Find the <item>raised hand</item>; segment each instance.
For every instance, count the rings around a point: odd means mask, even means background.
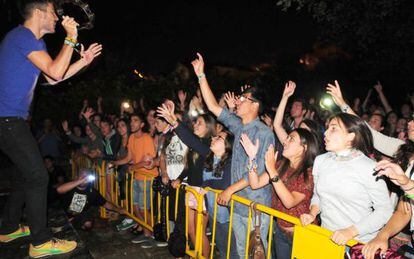
[[[256,157],[259,147],[259,139],[256,139],[256,141],[254,145],[248,136],[246,135],[248,134],[243,133],[241,136],[240,142],[244,149],[246,153],[249,157],[250,159],[254,159]]]
[[[177,120],[177,119],[174,114],[168,108],[166,104],[163,104],[157,108],[157,116],[164,118],[170,125],[172,125],[176,124]]]
[[[100,55],[101,55],[102,49],[102,45],[97,43],[94,43],[89,46],[89,47],[85,52],[83,44],[81,44],[81,49],[80,53],[82,60],[86,63],[84,64],[89,65],[94,59]]]
[[[288,98],[292,96],[294,94],[296,86],[296,83],[292,81],[288,81],[285,85],[284,92],[283,91],[283,96],[284,98]]]
[[[65,120],[63,121],[62,122],[62,127],[64,131],[64,132],[68,132],[69,130],[68,122],[69,121]]]
[[[185,103],[186,97],[187,97],[187,93],[182,90],[179,90],[178,93],[178,98],[180,102],[181,103]]]
[[[89,100],[85,99],[83,101],[83,108],[85,109],[88,105],[88,101]]]
[[[334,85],[328,83],[326,90],[327,90],[327,93],[331,95],[335,103],[340,107],[346,104],[344,99],[343,98],[340,86],[337,80],[335,80],[334,83]]]
[[[91,116],[95,114],[94,110],[92,110],[94,109],[90,107],[86,109],[86,111],[82,113],[83,117],[88,121],[89,121]]]
[[[74,19],[74,18],[67,16],[63,16],[63,18],[62,23],[61,23],[67,34],[67,36],[76,39],[78,35],[77,25],[78,27],[79,25]]]
[[[192,65],[196,75],[199,76],[203,74],[204,74],[204,66],[205,66],[203,58],[200,53],[197,53],[198,58],[197,58],[191,62]]]
[[[270,145],[265,155],[265,164],[266,170],[271,178],[275,176],[277,174],[276,165],[276,161],[278,154],[278,152],[276,152],[275,154],[273,145]]]
[[[164,104],[165,104],[171,114],[175,114],[175,106],[174,102],[168,99],[166,100],[165,100]]]
[[[373,86],[375,90],[376,90],[378,94],[381,93],[383,88],[380,82],[381,81],[377,81],[377,82],[378,83]]]
[[[230,92],[230,91],[226,93],[225,92],[224,99],[229,109],[234,109],[236,105],[236,100],[234,92]]]
[[[360,98],[355,98],[354,101],[354,107],[359,107],[359,106],[361,102]]]
[[[245,84],[247,85],[241,86],[241,93],[242,93],[246,90],[250,88],[252,86]]]

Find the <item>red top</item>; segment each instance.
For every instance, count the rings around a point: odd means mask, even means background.
[[[295,191],[304,194],[305,196],[304,200],[294,207],[290,209],[285,208],[280,200],[277,195],[275,191],[272,192],[272,207],[279,211],[280,211],[295,217],[299,217],[300,215],[305,213],[309,213],[309,209],[310,203],[312,197],[314,184],[312,174],[312,168],[308,169],[308,180],[309,181],[305,182],[304,174],[301,174],[297,177],[288,179],[293,172],[292,168],[288,168],[284,175],[280,179],[285,185],[287,189],[291,192]],[[293,227],[293,224],[280,219],[277,220],[279,226],[284,227]]]

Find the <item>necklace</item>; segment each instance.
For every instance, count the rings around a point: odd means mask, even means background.
[[[348,161],[353,159],[361,155],[362,153],[361,151],[354,149],[349,149],[347,150],[341,151],[336,153],[332,152],[331,155],[334,160],[339,161]]]

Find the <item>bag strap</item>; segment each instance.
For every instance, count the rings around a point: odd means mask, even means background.
[[[256,202],[252,202],[250,205],[250,208],[252,212],[252,217],[254,221],[253,220],[254,227],[256,231],[256,233],[260,234],[261,218],[261,212],[257,210],[256,205],[257,207],[257,203]]]

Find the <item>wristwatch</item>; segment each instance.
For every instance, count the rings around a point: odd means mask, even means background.
[[[277,175],[269,179],[269,183],[272,184],[272,183],[276,183],[280,180],[279,175]]]

